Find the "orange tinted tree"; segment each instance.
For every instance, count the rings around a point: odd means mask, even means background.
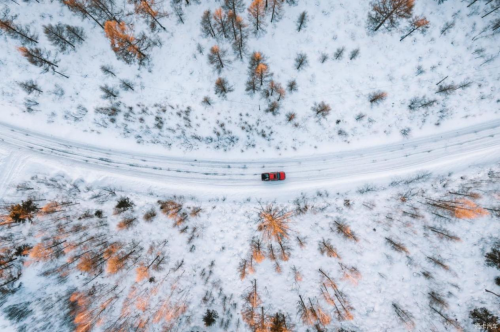
[[[369,13],[368,20],[368,24],[370,28],[374,31],[379,30],[383,25],[387,23],[386,27],[390,30],[390,29],[395,27],[400,19],[407,19],[411,18],[412,13],[414,5],[414,0],[375,0],[371,5],[373,11]]]
[[[258,35],[259,34],[265,31],[264,29],[265,27],[265,23],[264,18],[266,13],[265,8],[265,4],[263,0],[254,0],[250,6],[248,10],[249,14],[249,17],[253,27],[254,34]]]
[[[148,57],[143,51],[140,46],[143,41],[139,39],[138,41],[129,30],[124,22],[119,23],[115,21],[107,21],[105,24],[105,31],[106,35],[110,41],[112,49],[116,53],[118,57],[124,60],[125,62],[130,63],[136,59],[140,62],[144,61]]]
[[[165,12],[158,10],[160,9],[156,9],[156,4],[155,0],[142,0],[135,3],[135,12],[139,15],[145,18],[148,22],[152,31],[155,31],[157,25],[166,31],[166,28],[160,23],[158,19],[169,15]]]

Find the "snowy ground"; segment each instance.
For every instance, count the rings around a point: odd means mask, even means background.
[[[480,18],[499,3],[494,1],[486,5],[482,0],[469,7],[463,1],[448,1],[440,5],[435,1],[416,1],[414,13],[430,20],[430,28],[423,34],[416,32],[401,42],[399,37],[406,33],[407,23],[392,32],[366,33],[366,19],[369,8],[369,1],[304,1],[295,6],[284,5],[283,19],[267,26],[266,33],[258,37],[250,35],[248,52],[259,51],[266,56],[274,80],[284,85],[291,79],[297,79],[298,92],[287,93],[278,115],[266,114],[267,101],[258,94],[251,97],[245,93],[248,61],[235,59],[219,76],[226,77],[235,90],[224,100],[213,95],[214,83],[218,75],[207,62],[207,54],[211,46],[218,44],[232,55],[230,41],[202,38],[199,23],[204,10],[218,8],[220,1],[205,1],[185,7],[185,24],[178,23],[173,15],[161,20],[168,30],[150,34],[160,40],[164,46],[152,49],[151,62],[146,68],[128,65],[116,59],[103,32],[89,20],[81,21],[58,2],[43,2],[35,4],[27,10],[27,4],[6,3],[12,14],[19,13],[18,22],[30,25],[40,36],[39,46],[55,52],[42,33],[42,26],[49,23],[68,23],[84,27],[88,40],[74,52],[57,55],[60,70],[71,78],[67,79],[58,75],[42,74],[21,57],[16,48],[20,42],[3,36],[0,69],[3,79],[0,83],[1,103],[8,122],[19,125],[36,124],[36,128],[47,133],[58,133],[84,140],[83,132],[102,136],[103,141],[112,140],[115,146],[128,146],[136,142],[146,145],[156,144],[174,151],[231,151],[236,157],[244,153],[274,155],[327,150],[357,144],[393,141],[403,138],[401,131],[411,136],[429,134],[441,126],[458,127],[498,116],[499,107],[498,90],[499,71],[497,37],[488,32],[494,15]],[[135,85],[135,91],[122,91],[115,103],[121,103],[119,114],[112,119],[95,112],[96,107],[110,106],[110,102],[100,99],[102,84],[117,87],[120,79],[130,79]],[[437,83],[447,77],[443,84],[471,82],[470,86],[448,95],[437,94]],[[26,95],[15,82],[35,79],[44,92],[39,95]],[[324,120],[318,121],[311,110],[313,105],[322,101],[330,104],[333,112]],[[436,102],[432,107],[409,110],[411,98],[425,97]],[[297,16],[306,9],[310,15],[306,28],[299,33],[294,29]],[[307,54],[309,64],[301,71],[294,70],[294,58],[299,51]],[[379,105],[371,105],[368,100],[370,93],[386,91],[389,97]],[[143,21],[132,14],[126,20],[138,31],[148,31]],[[119,78],[107,77],[98,69],[103,65],[112,65]],[[201,105],[202,96],[210,96],[214,101],[213,106],[206,108]],[[340,60],[333,60],[336,49],[345,47],[345,56]],[[131,5],[118,1],[117,10],[132,11]],[[357,48],[360,52],[358,58],[349,61],[349,53]],[[289,123],[285,115],[291,112],[297,113],[295,120]],[[330,58],[322,64],[319,60],[323,52]],[[199,43],[204,50],[202,55],[196,50]],[[163,4],[163,9],[170,11],[169,4]],[[28,115],[26,105],[32,105]],[[445,26],[452,27],[443,32]]]
[[[293,212],[290,237],[284,243],[290,258],[273,261],[268,257],[242,280],[238,268],[241,261],[250,257],[250,241],[263,235],[257,229],[258,211],[272,201],[253,198],[174,196],[172,191],[152,190],[146,194],[126,188],[103,186],[102,179],[89,172],[76,177],[69,175],[78,173],[27,162],[15,174],[2,196],[5,204],[33,197],[41,207],[55,201],[75,204],[47,214],[38,213],[33,222],[2,229],[2,236],[9,238],[9,243],[51,246],[56,241],[65,241],[65,255],[50,257],[45,261],[31,255],[20,260],[25,261],[22,278],[13,285],[20,289],[3,299],[3,315],[9,314],[17,329],[31,331],[57,330],[62,331],[75,329],[71,319],[78,307],[71,306],[70,295],[75,292],[86,293],[93,289],[95,299],[86,306],[96,331],[117,329],[117,324],[134,324],[149,319],[146,329],[153,330],[172,325],[174,331],[189,331],[189,327],[202,325],[201,316],[208,307],[219,312],[218,326],[207,331],[248,331],[241,314],[246,305],[244,295],[256,279],[262,308],[269,314],[284,312],[299,332],[308,329],[296,312],[299,295],[319,304],[333,320],[325,326],[330,331],[342,327],[355,331],[402,331],[405,325],[398,320],[391,304],[396,303],[409,312],[417,331],[445,331],[455,328],[433,311],[432,307],[468,332],[473,329],[467,313],[475,307],[484,306],[495,312],[498,300],[483,289],[494,289],[495,269],[484,266],[484,254],[493,244],[500,229],[498,223],[500,171],[499,167],[473,167],[461,172],[442,175],[420,174],[397,178],[383,184],[342,191],[329,186],[310,194],[304,194],[275,205]],[[120,242],[125,250],[137,250],[117,274],[105,273],[97,277],[76,268],[79,255],[90,250],[97,253],[99,245],[82,246],[76,244],[101,235],[109,243]],[[351,307],[352,320],[337,320],[334,309],[321,296],[321,282],[325,282],[318,269],[328,274],[344,294]],[[478,206],[482,214],[470,219],[427,205],[431,200],[458,201],[464,196]],[[157,200],[171,199],[181,203],[189,217],[177,226],[175,216],[162,215]],[[148,248],[166,257],[162,267],[149,273],[156,281],[137,281],[137,268],[152,261],[155,255]],[[117,215],[113,210],[117,199],[127,196],[135,203],[133,208]],[[335,231],[335,221],[345,222],[357,237],[357,241],[345,238]],[[318,245],[325,238],[337,249],[338,259],[320,254]],[[445,307],[429,302],[428,292],[438,292],[449,305]],[[167,299],[170,312],[153,323],[152,319]],[[159,214],[151,222],[144,221],[141,216],[152,208]],[[138,218],[130,228],[120,229],[119,222],[130,217]],[[399,252],[388,245],[387,238],[402,244],[407,252]],[[449,241],[429,227],[453,236]],[[302,281],[295,281],[293,266],[300,272]],[[445,268],[433,264],[429,257],[441,260]],[[103,218],[92,217],[96,210],[103,210]],[[306,243],[304,249],[298,245],[297,236]],[[190,214],[197,207],[202,209],[198,215]],[[272,243],[279,257],[277,243]],[[92,216],[81,217],[89,210]],[[1,161],[8,166],[8,157]],[[178,318],[174,313],[182,308]],[[56,224],[59,233],[52,231]],[[68,267],[65,263],[77,260]],[[276,272],[276,261],[281,272]]]

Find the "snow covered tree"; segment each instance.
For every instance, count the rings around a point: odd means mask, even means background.
[[[342,48],[337,48],[337,49],[334,54],[334,59],[337,60],[341,60],[343,57],[343,55],[345,51],[345,47],[340,47]]]
[[[247,52],[247,44],[248,34],[247,29],[248,25],[244,22],[242,17],[238,15],[234,16],[231,10],[229,14],[230,22],[235,25],[233,26],[235,38],[232,44],[233,51],[234,51],[242,61],[244,56]]]
[[[24,82],[19,82],[18,85],[29,95],[35,92],[38,93],[44,93],[38,85],[36,81],[32,80],[29,80]]]
[[[283,0],[269,0],[269,4],[268,5],[271,12],[271,22],[275,22],[280,20],[282,18],[283,14]]]
[[[232,11],[237,15],[241,14],[243,13],[245,9],[245,5],[244,0],[224,0],[223,8],[227,11]]]
[[[9,8],[5,8],[2,12],[0,19],[0,29],[4,31],[9,37],[16,39],[21,40],[23,44],[28,44],[33,45],[38,43],[38,37],[35,33],[31,32],[30,26],[24,26],[13,23],[17,16],[11,16]]]
[[[486,261],[486,263],[488,266],[495,267],[498,269],[500,269],[500,246],[499,246],[492,248],[490,252],[489,252],[485,255]]]
[[[78,2],[78,0],[64,0],[63,3],[73,12],[79,14],[81,17],[85,18],[89,18],[92,20],[104,30],[104,25],[98,20],[96,16],[91,13],[88,9],[86,4]]]
[[[114,8],[115,2],[112,0],[87,0],[86,2],[89,11],[90,11],[97,17],[102,21],[107,21],[109,20],[118,22],[121,21],[117,16]]]
[[[119,94],[119,92],[117,89],[107,85],[102,85],[104,86],[100,86],[100,89],[103,93],[102,98],[105,99],[114,99],[118,98]]]
[[[307,27],[308,17],[308,15],[306,11],[303,11],[299,16],[296,23],[297,31],[299,32],[303,29]]]
[[[419,17],[417,16],[413,18],[410,25],[410,29],[408,33],[402,37],[401,37],[400,41],[404,40],[404,39],[410,35],[415,31],[419,29],[423,32],[424,31],[429,27],[429,21],[424,17]]]
[[[254,0],[248,9],[249,14],[249,18],[251,22],[253,29],[254,35],[258,35],[265,32],[265,20],[266,10],[264,0]]]
[[[211,37],[216,38],[216,33],[213,22],[212,21],[212,14],[210,10],[205,10],[202,16],[201,24],[201,28],[202,32],[205,37]]]
[[[376,31],[380,29],[385,23],[388,30],[389,30],[397,26],[400,19],[407,19],[411,18],[414,5],[414,0],[376,0],[371,4],[372,10],[368,16],[368,25],[371,30]]]
[[[215,85],[215,94],[221,96],[219,97],[226,98],[227,94],[233,91],[233,87],[229,85],[228,81],[224,78],[220,77],[216,80]]]
[[[24,57],[32,64],[38,67],[42,68],[42,72],[46,72],[51,69],[55,71],[54,68],[58,67],[56,60],[49,60],[50,56],[50,51],[45,51],[39,48],[33,48],[19,47],[18,49],[22,55]]]
[[[210,64],[213,65],[216,70],[220,73],[225,67],[231,63],[227,56],[227,51],[223,49],[220,49],[218,45],[214,45],[210,50],[210,52],[208,55],[208,59]]]
[[[176,16],[179,23],[184,24],[184,11],[182,5],[182,0],[171,0],[171,6]]]
[[[155,0],[141,0],[135,2],[135,12],[142,17],[145,18],[149,25],[150,25],[151,31],[156,31],[157,25],[161,28],[166,31],[166,29],[159,21],[159,19],[169,16],[166,12],[159,9],[157,5]]]
[[[80,44],[84,42],[86,37],[86,35],[83,29],[83,28],[75,26],[67,25],[65,25],[66,33],[66,38],[72,43],[76,45],[76,44]]]
[[[307,66],[308,62],[308,59],[306,54],[304,53],[298,53],[295,59],[295,68],[300,71],[302,69]]]
[[[358,47],[357,49],[352,50],[349,56],[349,58],[351,61],[356,59],[359,55],[360,51]]]
[[[214,25],[219,36],[221,36],[225,38],[228,38],[229,27],[227,14],[221,9],[223,8],[220,8],[216,9],[213,15],[214,23],[215,21]]]
[[[287,88],[289,92],[296,92],[298,90],[298,86],[296,82],[296,80],[290,80],[287,84]]]
[[[116,75],[112,66],[106,65],[104,65],[100,67],[101,71],[107,76],[111,76],[116,77]]]
[[[64,25],[60,23],[55,25],[49,24],[44,26],[44,32],[47,38],[55,48],[56,46],[60,52],[65,52],[69,49],[70,50],[76,50],[75,44],[71,42],[68,36],[68,31]]]

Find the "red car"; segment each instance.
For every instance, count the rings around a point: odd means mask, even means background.
[[[270,173],[262,173],[261,177],[262,181],[280,181],[285,180],[286,176],[285,177],[285,172],[272,172]]]

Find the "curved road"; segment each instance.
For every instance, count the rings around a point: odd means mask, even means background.
[[[136,178],[144,177],[157,182],[167,182],[174,189],[176,185],[194,192],[200,189],[225,192],[249,189],[251,192],[269,190],[268,185],[275,186],[273,191],[285,191],[327,187],[334,184],[374,180],[421,170],[430,170],[446,166],[452,168],[461,165],[465,166],[485,158],[496,161],[500,161],[500,119],[444,133],[380,146],[333,153],[271,159],[257,159],[233,161],[214,160],[208,159],[198,160],[186,157],[174,157],[133,153],[116,150],[108,150],[71,141],[62,141],[50,136],[30,132],[8,125],[0,124],[0,145],[9,149],[33,154],[39,157],[85,165],[102,170],[112,169],[114,173],[123,173]],[[262,183],[259,176],[261,172],[284,170],[287,174],[287,180],[282,183]]]

